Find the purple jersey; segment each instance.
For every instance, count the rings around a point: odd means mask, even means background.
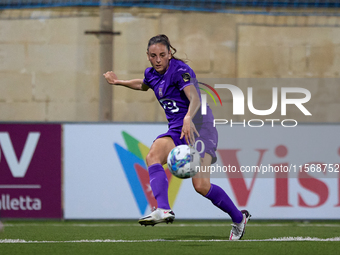
[[[188,111],[188,109],[190,102],[185,94],[183,90],[186,86],[193,84],[190,80],[192,78],[196,78],[194,71],[186,64],[179,60],[175,59],[171,59],[167,71],[163,74],[159,74],[154,68],[150,67],[145,70],[144,79],[143,83],[150,87],[154,92],[160,104],[165,111],[167,119],[169,123],[169,128],[181,127],[183,124],[183,120]],[[201,110],[199,109],[194,117],[193,122],[196,124],[208,122],[213,122],[213,116],[210,108],[207,106],[207,115],[201,115]],[[200,91],[197,82],[193,82],[200,98]]]

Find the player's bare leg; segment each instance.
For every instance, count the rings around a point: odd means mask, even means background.
[[[197,192],[203,196],[205,196],[209,191],[211,187],[210,178],[210,172],[207,171],[203,172],[199,171],[192,179],[192,182],[194,187],[196,191]],[[205,166],[210,166],[212,161],[212,156],[206,153],[205,154],[204,158],[201,158],[201,165],[202,169],[207,169],[209,168]]]

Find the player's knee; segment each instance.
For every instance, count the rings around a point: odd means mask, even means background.
[[[195,191],[200,194],[204,196],[209,192],[210,188],[210,183],[202,180],[203,181],[197,181],[193,183]]]
[[[152,150],[150,150],[146,157],[146,162],[147,166],[150,166],[154,164],[159,163],[160,159],[159,161],[159,157],[157,153]]]
[[[147,154],[146,159],[146,163],[148,166],[152,165],[153,159],[154,157],[152,152],[151,154],[151,151]]]

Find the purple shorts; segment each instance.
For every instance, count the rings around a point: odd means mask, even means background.
[[[218,134],[216,128],[214,127],[213,126],[211,122],[207,122],[202,124],[198,126],[197,124],[196,128],[197,130],[200,135],[200,137],[195,137],[195,147],[198,152],[200,152],[200,157],[204,157],[205,152],[206,153],[212,156],[212,164],[216,162],[217,160],[216,152],[217,148],[218,140]],[[166,133],[159,135],[156,139],[167,136],[171,137],[174,142],[176,146],[183,144],[187,144],[185,140],[185,138],[180,139],[182,128],[183,127],[179,127],[175,128],[170,128]]]

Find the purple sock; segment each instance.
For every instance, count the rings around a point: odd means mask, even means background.
[[[155,198],[157,201],[158,208],[165,209],[170,209],[170,206],[168,200],[168,180],[164,170],[161,164],[157,163],[150,166],[148,168],[150,180],[150,185]]]
[[[205,196],[207,198],[216,206],[225,212],[229,214],[233,222],[238,223],[240,223],[243,219],[243,214],[239,211],[235,205],[223,189],[216,185],[212,184],[211,183],[211,187],[209,191]]]

